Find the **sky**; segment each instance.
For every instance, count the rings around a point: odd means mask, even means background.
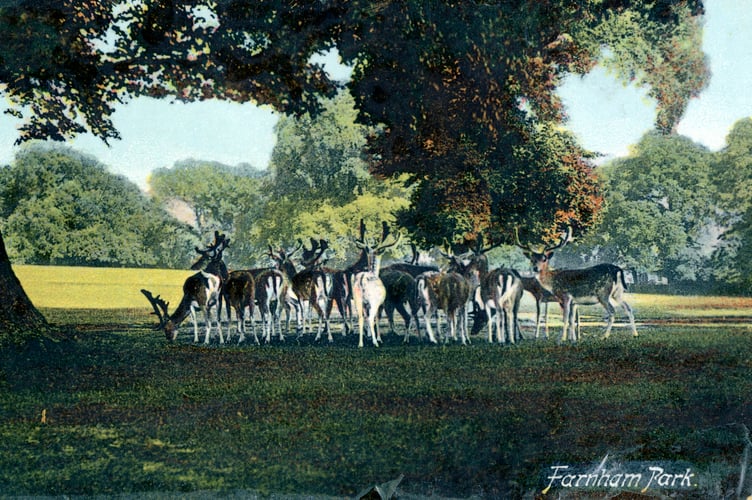
[[[267,167],[275,141],[274,128],[279,116],[268,108],[245,104],[211,101],[187,104],[146,98],[139,98],[117,108],[112,120],[122,136],[107,146],[101,140],[90,135],[82,135],[68,143],[73,148],[94,156],[115,173],[124,175],[146,190],[149,173],[154,169],[172,166],[175,162],[190,158],[215,161],[230,165],[248,163],[258,168]],[[677,131],[715,151],[723,147],[730,128],[739,118],[752,117],[752,0],[706,0],[703,49],[709,58],[712,75],[709,86],[700,97],[691,102]],[[655,107],[643,90],[624,85],[601,69],[597,68],[586,76],[568,78],[559,91],[569,116],[568,126],[577,136],[585,148],[603,154],[603,160],[628,155],[631,147],[654,125]],[[19,121],[4,113],[0,118],[0,165],[9,164],[18,148],[14,146]],[[347,78],[347,68],[332,66],[335,78]]]

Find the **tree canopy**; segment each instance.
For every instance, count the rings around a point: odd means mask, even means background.
[[[141,95],[193,100],[216,98],[269,104],[280,111],[300,115],[321,111],[320,96],[333,96],[338,87],[311,57],[333,47],[355,68],[350,86],[361,122],[382,127],[369,141],[374,173],[384,176],[407,175],[416,188],[411,206],[400,219],[419,239],[429,243],[436,237],[471,241],[484,232],[508,240],[515,225],[538,237],[567,223],[582,231],[594,225],[601,195],[584,151],[558,128],[566,116],[555,90],[564,75],[585,73],[598,63],[606,64],[625,80],[648,87],[658,106],[656,125],[662,131],[672,131],[689,100],[703,88],[709,76],[700,46],[702,4],[700,0],[648,1],[451,2],[447,0],[392,2],[349,1],[297,2],[235,0],[174,2],[167,0],[127,3],[59,0],[5,2],[0,10],[3,41],[16,52],[1,61],[0,75],[13,112],[27,115],[21,139],[40,137],[64,138],[88,129],[106,140],[118,136],[110,119],[113,103]],[[540,185],[554,186],[554,198],[542,199],[537,190]]]
[[[0,214],[9,256],[17,263],[85,265],[186,267],[194,256],[193,247],[198,240],[190,228],[177,222],[139,191],[137,186],[124,178],[110,173],[96,159],[62,147],[31,146],[23,149],[10,166],[0,169]]]
[[[647,272],[659,272],[669,276],[672,280],[694,280],[708,276],[703,270],[703,265],[709,256],[708,231],[717,221],[716,187],[711,175],[712,155],[706,148],[683,136],[666,136],[654,132],[644,135],[628,157],[615,160],[604,166],[603,173],[606,180],[607,206],[602,222],[586,241],[600,249],[599,260],[610,262],[614,261]]]

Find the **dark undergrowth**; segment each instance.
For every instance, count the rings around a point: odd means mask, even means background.
[[[641,338],[631,339],[623,329],[606,341],[590,336],[576,345],[558,345],[550,341],[527,341],[515,346],[489,345],[480,337],[470,346],[403,345],[399,336],[388,335],[384,347],[357,349],[355,338],[335,334],[335,343],[313,343],[312,336],[264,345],[195,346],[186,328],[178,342],[171,345],[146,325],[132,322],[128,312],[97,312],[96,321],[73,329],[69,338],[4,349],[0,379],[0,493],[6,495],[97,495],[198,492],[226,495],[241,491],[268,497],[281,494],[345,497],[404,474],[399,495],[510,498],[541,496],[556,466],[565,465],[574,470],[592,470],[601,461],[615,471],[621,466],[644,471],[643,484],[616,488],[638,496],[653,468],[692,470],[691,486],[653,483],[645,492],[684,498],[705,498],[750,493],[750,484],[739,484],[747,427],[752,424],[752,342],[747,328],[668,326],[642,329]],[[583,498],[615,493],[608,485],[594,491],[555,479],[550,494]],[[45,312],[57,323],[77,323],[86,312]]]

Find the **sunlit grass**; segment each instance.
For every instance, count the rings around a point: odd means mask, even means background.
[[[182,285],[186,278],[196,272],[188,270],[166,270],[119,268],[97,268],[54,266],[30,266],[21,265],[12,267],[33,303],[41,308],[94,309],[149,308],[149,304],[139,290],[145,288],[161,296],[172,304],[177,304],[182,296]]]

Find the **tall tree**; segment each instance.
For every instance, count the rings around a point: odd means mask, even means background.
[[[694,280],[707,276],[705,269],[710,252],[708,237],[709,229],[717,223],[716,216],[715,190],[711,177],[712,154],[703,146],[681,136],[665,136],[655,132],[644,135],[629,157],[615,160],[604,167],[608,195],[606,211],[601,225],[587,240],[599,247],[602,259],[619,262],[645,272],[661,272],[673,279]]]
[[[191,229],[171,218],[139,190],[137,186],[123,177],[112,174],[94,158],[61,146],[31,145],[18,153],[11,165],[0,169],[0,225],[8,241],[8,252],[16,263],[84,265],[185,267],[195,255],[193,248],[198,241]]]
[[[568,189],[578,190],[572,201],[594,199],[586,204],[596,207],[599,194],[577,146],[551,136],[564,117],[555,89],[564,74],[587,72],[596,62],[605,62],[624,76],[650,88],[659,103],[657,126],[670,132],[690,97],[700,91],[708,75],[699,44],[701,0],[621,0],[488,2],[331,0],[324,2],[297,2],[242,0],[148,0],[140,2],[77,0],[9,0],[0,6],[0,45],[6,49],[0,64],[0,79],[12,111],[25,119],[20,140],[38,137],[64,139],[87,129],[106,140],[118,137],[111,120],[112,104],[142,95],[190,100],[217,98],[268,104],[285,113],[301,114],[320,111],[319,95],[333,96],[337,87],[310,57],[334,46],[355,69],[351,86],[360,118],[370,124],[382,124],[384,132],[371,143],[379,174],[391,176],[407,172],[422,191],[438,197],[437,209],[446,211],[445,198],[455,205],[463,229],[449,228],[454,239],[471,239],[487,229],[509,236],[509,226],[495,214],[529,169],[547,185],[564,179]],[[588,208],[572,210],[554,204],[534,220],[515,219],[520,225],[593,224],[586,216]],[[544,142],[557,166],[541,168],[528,155]],[[535,201],[534,192],[523,188],[517,199]],[[431,197],[414,201],[430,208]]]
[[[748,291],[752,283],[752,219],[752,119],[746,118],[735,123],[727,137],[725,147],[718,153],[713,172],[717,188],[719,212],[723,231],[714,260],[714,272],[717,279],[728,287]]]
[[[347,61],[355,65],[351,87],[364,120],[385,124],[385,132],[370,144],[379,161],[375,171],[387,176],[409,173],[417,188],[412,206],[402,219],[423,239],[475,239],[480,232],[502,232],[508,241],[516,224],[536,235],[567,223],[583,230],[595,223],[591,208],[599,205],[599,192],[583,152],[575,143],[556,136],[557,126],[564,120],[564,111],[555,90],[564,74],[583,74],[602,62],[624,78],[647,87],[658,104],[657,127],[671,132],[689,99],[704,87],[708,74],[699,46],[701,2],[586,1],[457,3],[448,1],[364,2],[350,12],[355,16],[337,45]],[[538,196],[537,186],[564,184],[570,197],[559,204]],[[509,201],[519,208],[510,214]],[[539,183],[526,182],[532,177]]]

